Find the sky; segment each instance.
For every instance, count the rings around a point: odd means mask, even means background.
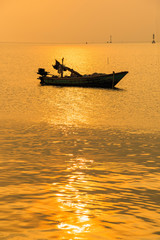
[[[143,42],[152,41],[152,35],[155,34],[157,41],[160,41],[160,0],[0,0],[0,42],[33,42],[64,43],[103,42],[109,41],[111,34],[112,36],[113,42]]]

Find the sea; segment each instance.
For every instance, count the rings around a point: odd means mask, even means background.
[[[0,43],[0,240],[151,240],[160,240],[160,44],[142,43],[82,44],[53,44],[19,43]],[[56,60],[61,61],[63,57],[65,64],[82,74],[107,73],[126,71],[130,72],[117,84],[115,89],[68,87],[41,86],[37,73],[38,68],[44,68],[52,74],[56,73],[52,66]]]

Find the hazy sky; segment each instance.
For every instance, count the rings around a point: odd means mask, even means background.
[[[109,40],[109,36],[112,35],[114,42],[143,41],[151,41],[153,32],[156,34],[156,40],[160,41],[160,0],[0,0],[0,41],[37,42],[71,43],[92,42],[105,42]]]

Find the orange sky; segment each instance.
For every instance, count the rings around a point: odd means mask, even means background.
[[[59,0],[0,0],[0,7],[1,11],[0,18],[0,30],[1,28],[0,39],[1,42],[7,41],[26,42],[42,42],[65,43],[98,42],[105,42],[109,40],[109,36],[112,35],[114,42],[147,41],[151,41],[153,32],[156,34],[156,40],[160,41],[160,0]]]

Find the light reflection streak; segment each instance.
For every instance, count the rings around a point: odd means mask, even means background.
[[[88,168],[87,163],[91,163],[94,161],[87,160],[84,158],[79,158],[73,159],[73,158],[69,161],[69,165],[66,171],[70,173],[67,177],[66,185],[60,186],[59,193],[56,194],[57,198],[57,202],[59,203],[59,207],[61,214],[60,213],[61,218],[59,220],[60,223],[57,226],[57,228],[62,230],[63,232],[63,236],[65,236],[65,234],[69,234],[72,239],[76,239],[77,235],[78,234],[82,234],[90,231],[91,224],[91,220],[89,216],[90,215],[90,211],[87,207],[87,203],[88,197],[84,192],[83,193],[79,190],[84,187],[83,186],[84,182],[87,186],[87,181],[85,176],[83,172],[83,170]]]
[[[62,126],[62,129],[67,136],[67,129],[66,131],[65,127],[85,125],[91,124],[90,113],[91,115],[89,105],[93,104],[90,100],[87,105],[85,105],[81,104],[87,101],[87,97],[86,90],[85,90],[80,93],[78,89],[66,88],[65,89],[61,88],[63,89],[58,89],[55,93],[54,98],[48,97],[45,98],[47,105],[46,115],[44,115],[45,121],[46,121],[51,125],[55,126],[56,125]],[[55,111],[57,111],[56,113],[55,115]]]
[[[79,227],[74,225],[62,223],[58,225],[59,230],[60,229],[64,229],[71,230],[73,231],[68,231],[68,233],[73,233],[71,232],[78,233],[87,232],[90,226],[90,224],[85,224],[81,227]]]

